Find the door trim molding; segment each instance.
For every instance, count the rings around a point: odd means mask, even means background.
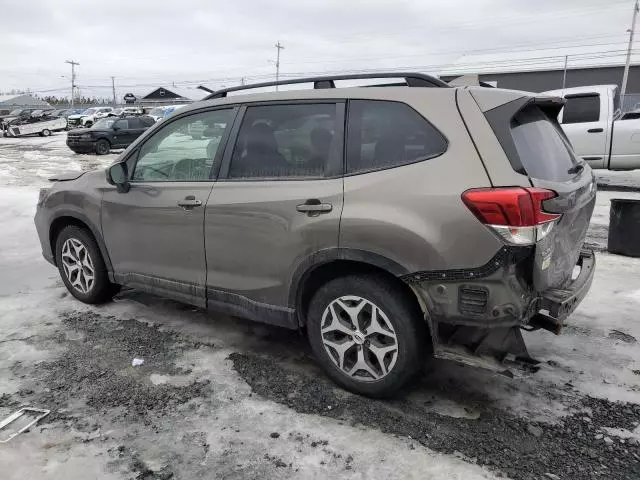
[[[205,288],[197,284],[173,280],[137,273],[114,273],[116,283],[132,287],[142,291],[163,297],[198,306],[202,308],[206,308],[206,295]]]
[[[287,307],[277,306],[256,301],[239,294],[208,287],[206,290],[207,298],[207,308],[213,310],[231,315],[249,319],[250,320],[290,329],[298,329],[298,325],[295,313],[295,309]]]

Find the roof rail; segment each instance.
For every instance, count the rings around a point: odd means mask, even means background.
[[[306,83],[314,83],[314,89],[328,89],[335,88],[335,80],[354,80],[367,79],[390,78],[405,78],[406,86],[413,87],[434,87],[439,88],[450,87],[447,83],[434,76],[418,73],[396,72],[382,72],[378,73],[356,74],[348,74],[324,76],[302,78],[289,80],[266,82],[248,85],[243,85],[221,89],[214,92],[205,98],[206,100],[226,97],[228,92],[247,90],[266,87]]]

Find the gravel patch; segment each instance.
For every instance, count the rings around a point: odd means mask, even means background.
[[[399,435],[413,439],[427,447],[443,453],[461,454],[464,458],[492,468],[516,480],[530,480],[543,478],[546,473],[573,480],[604,478],[636,480],[640,477],[640,447],[636,442],[608,441],[597,437],[604,426],[632,430],[640,423],[640,405],[618,403],[587,397],[581,399],[581,408],[553,425],[528,421],[505,412],[486,407],[478,419],[456,418],[438,415],[422,404],[401,399],[389,401],[372,400],[344,392],[323,378],[307,376],[285,364],[258,355],[235,353],[230,356],[235,368],[256,393],[287,406],[298,412],[326,416],[379,429],[383,432]]]

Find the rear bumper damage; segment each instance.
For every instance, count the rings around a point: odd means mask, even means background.
[[[577,307],[586,295],[592,282],[595,270],[595,256],[591,250],[582,250],[577,264],[581,272],[563,289],[551,289],[544,292],[533,292],[531,279],[526,277],[533,265],[533,250],[526,247],[504,247],[488,264],[477,269],[440,272],[421,272],[404,277],[420,300],[432,334],[434,356],[490,370],[510,376],[537,371],[539,362],[530,356],[522,337],[522,330],[530,331],[542,328],[558,334],[565,320]]]

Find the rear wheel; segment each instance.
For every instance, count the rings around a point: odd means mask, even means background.
[[[62,279],[69,292],[76,298],[84,303],[93,304],[103,303],[110,300],[119,291],[119,286],[111,283],[108,278],[107,271],[103,257],[93,236],[87,230],[74,225],[63,227],[56,240],[55,252],[57,266]]]
[[[44,129],[41,133],[42,136],[47,137],[51,135],[51,131],[48,129]]]
[[[95,147],[95,151],[97,155],[103,155],[108,154],[110,150],[110,146],[109,142],[105,139],[101,139],[96,142]]]
[[[399,287],[383,277],[374,275],[353,275],[332,280],[321,287],[312,298],[308,312],[307,331],[313,352],[328,376],[334,381],[352,392],[374,397],[384,397],[394,395],[423,368],[424,354],[428,349],[425,324],[417,308]]]

